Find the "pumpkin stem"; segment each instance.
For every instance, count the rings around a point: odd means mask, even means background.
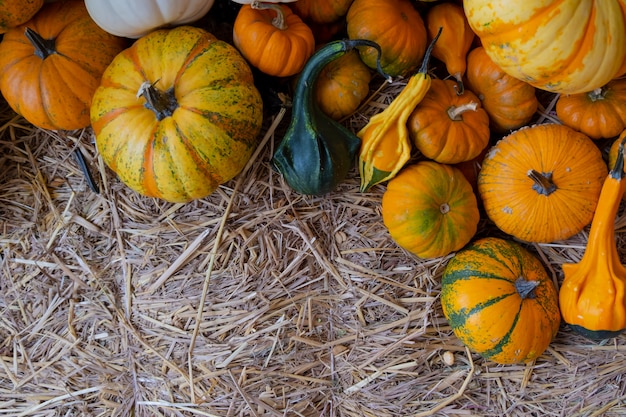
[[[153,83],[147,82],[142,83],[137,93],[137,97],[143,96],[147,102],[144,105],[146,108],[153,111],[158,121],[160,121],[167,117],[171,116],[178,107],[178,104],[175,97],[173,87],[164,92],[155,87],[155,84],[160,80],[158,80]]]
[[[528,170],[527,176],[535,182],[531,188],[540,194],[547,196],[554,192],[557,188],[552,179],[552,172],[544,173],[540,173],[534,169]]]
[[[602,87],[599,87],[587,93],[589,98],[592,102],[605,99],[605,94],[606,90]]]
[[[272,21],[272,25],[281,30],[286,30],[288,27],[285,21],[284,13],[281,6],[278,4],[261,2],[263,1],[254,0],[251,4],[251,8],[261,10],[266,10],[268,9],[273,10],[278,14]]]
[[[467,111],[476,111],[478,104],[479,103],[473,102],[466,103],[459,106],[451,106],[447,111],[448,115],[451,120],[457,121],[461,121],[462,119],[461,115]]]
[[[442,203],[440,206],[440,213],[442,214],[446,214],[450,212],[450,206],[446,203]]]
[[[34,53],[38,58],[44,59],[51,55],[56,54],[55,43],[55,39],[46,39],[42,38],[39,34],[30,28],[26,27],[25,34],[26,37],[35,49]]]
[[[515,280],[515,286],[516,290],[522,299],[535,298],[536,294],[535,295],[534,290],[540,283],[540,281],[530,281],[525,279],[524,277],[520,276]]]

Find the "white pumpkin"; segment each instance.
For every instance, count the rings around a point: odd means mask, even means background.
[[[86,7],[92,19],[104,30],[114,35],[136,39],[160,27],[181,25],[198,20],[204,16],[214,4],[214,0],[85,0]]]

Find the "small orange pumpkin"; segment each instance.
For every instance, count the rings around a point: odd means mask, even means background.
[[[469,182],[459,170],[451,166],[431,161],[420,161],[403,169],[400,173],[390,180],[382,198],[382,219],[391,236],[398,245],[421,258],[433,258],[447,255],[452,252],[458,250],[468,243],[475,234],[480,217],[476,197]]]
[[[424,57],[428,41],[425,24],[421,16],[410,0],[354,0],[346,15],[347,25],[347,32],[350,39],[367,39],[378,43],[382,50],[381,65],[384,72],[391,76],[405,75],[417,68]],[[378,52],[372,47],[360,47],[359,51],[364,62],[372,69],[377,69]]]
[[[297,74],[315,51],[315,39],[311,28],[285,4],[275,3],[259,3],[255,6],[246,3],[241,7],[235,19],[233,27],[233,43],[250,64],[266,74],[278,77],[285,77]]]
[[[483,161],[478,178],[478,189],[487,215],[501,230],[521,240],[533,242],[549,242],[566,239],[580,232],[592,219],[598,200],[602,184],[607,174],[607,167],[598,148],[593,141],[583,134],[561,124],[545,124],[522,128],[505,137],[489,150]]]
[[[103,31],[91,18],[82,0],[47,3],[31,20],[6,32],[0,44],[0,90],[11,107],[28,121],[39,128],[55,130],[61,129],[68,130],[84,128],[90,124],[89,113],[92,97],[99,84],[103,72],[116,55],[125,47],[127,41]]]
[[[433,79],[429,90],[423,100],[418,104],[409,117],[407,124],[410,137],[417,148],[424,156],[441,163],[454,164],[472,159],[479,155],[488,144],[490,139],[489,118],[485,110],[481,108],[480,101],[476,95],[467,89],[459,96],[456,81],[449,80]]]
[[[315,89],[315,95],[317,103],[322,111],[333,119],[338,120],[353,113],[368,95],[370,90],[369,86],[372,76],[370,69],[362,61],[357,50],[354,49],[327,64],[322,70],[316,82]]]
[[[292,4],[293,12],[297,14],[306,22],[311,22],[319,24],[326,24],[334,22],[345,16],[353,0],[298,0]]]
[[[584,94],[560,95],[555,106],[557,116],[564,124],[584,133],[592,139],[611,138],[620,134],[626,127],[626,78],[613,80],[604,86]]]
[[[491,128],[494,132],[503,133],[522,127],[530,121],[536,112],[539,104],[536,96],[534,87],[503,72],[487,55],[483,47],[477,47],[470,51],[467,58],[466,86],[480,98],[484,109],[489,115]]]
[[[44,0],[4,0],[0,2],[0,34],[4,33],[11,28],[15,27],[24,23],[31,19],[42,7],[44,3]]]

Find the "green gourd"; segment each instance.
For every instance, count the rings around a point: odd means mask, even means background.
[[[273,155],[272,164],[282,175],[289,186],[298,193],[309,195],[321,195],[331,192],[343,181],[354,164],[361,142],[359,138],[345,127],[325,114],[316,103],[314,91],[315,81],[325,65],[359,46],[372,46],[380,53],[380,46],[372,41],[361,39],[332,41],[317,51],[307,62],[298,79],[293,100],[291,120],[286,132]],[[382,70],[378,61],[378,70],[385,78],[389,78]]]

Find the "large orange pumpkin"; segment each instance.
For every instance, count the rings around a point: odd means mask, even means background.
[[[0,45],[0,90],[11,107],[33,125],[46,129],[79,129],[89,125],[89,110],[93,94],[99,84],[101,75],[109,63],[127,45],[125,40],[105,32],[90,17],[82,0],[47,3],[31,20],[6,32]]]
[[[501,230],[519,239],[534,242],[549,242],[566,239],[581,231],[592,220],[604,179],[607,174],[607,167],[597,146],[586,136],[568,127],[558,124],[544,124],[519,129],[502,139],[490,149],[483,161],[478,178],[478,189],[487,215]]]
[[[464,0],[464,9],[470,25],[479,38],[487,53],[495,63],[507,73],[538,88],[554,92],[574,94],[591,91],[604,85],[623,71],[623,66],[626,62],[626,1],[620,0]]]
[[[248,161],[256,145],[261,126],[263,109],[260,95],[254,84],[250,67],[234,47],[199,28],[182,26],[171,30],[157,30],[141,38],[115,58],[103,75],[101,85],[95,93],[91,110],[91,119],[98,149],[107,165],[131,188],[142,194],[174,202],[183,202],[207,196],[221,184],[237,175]]]

